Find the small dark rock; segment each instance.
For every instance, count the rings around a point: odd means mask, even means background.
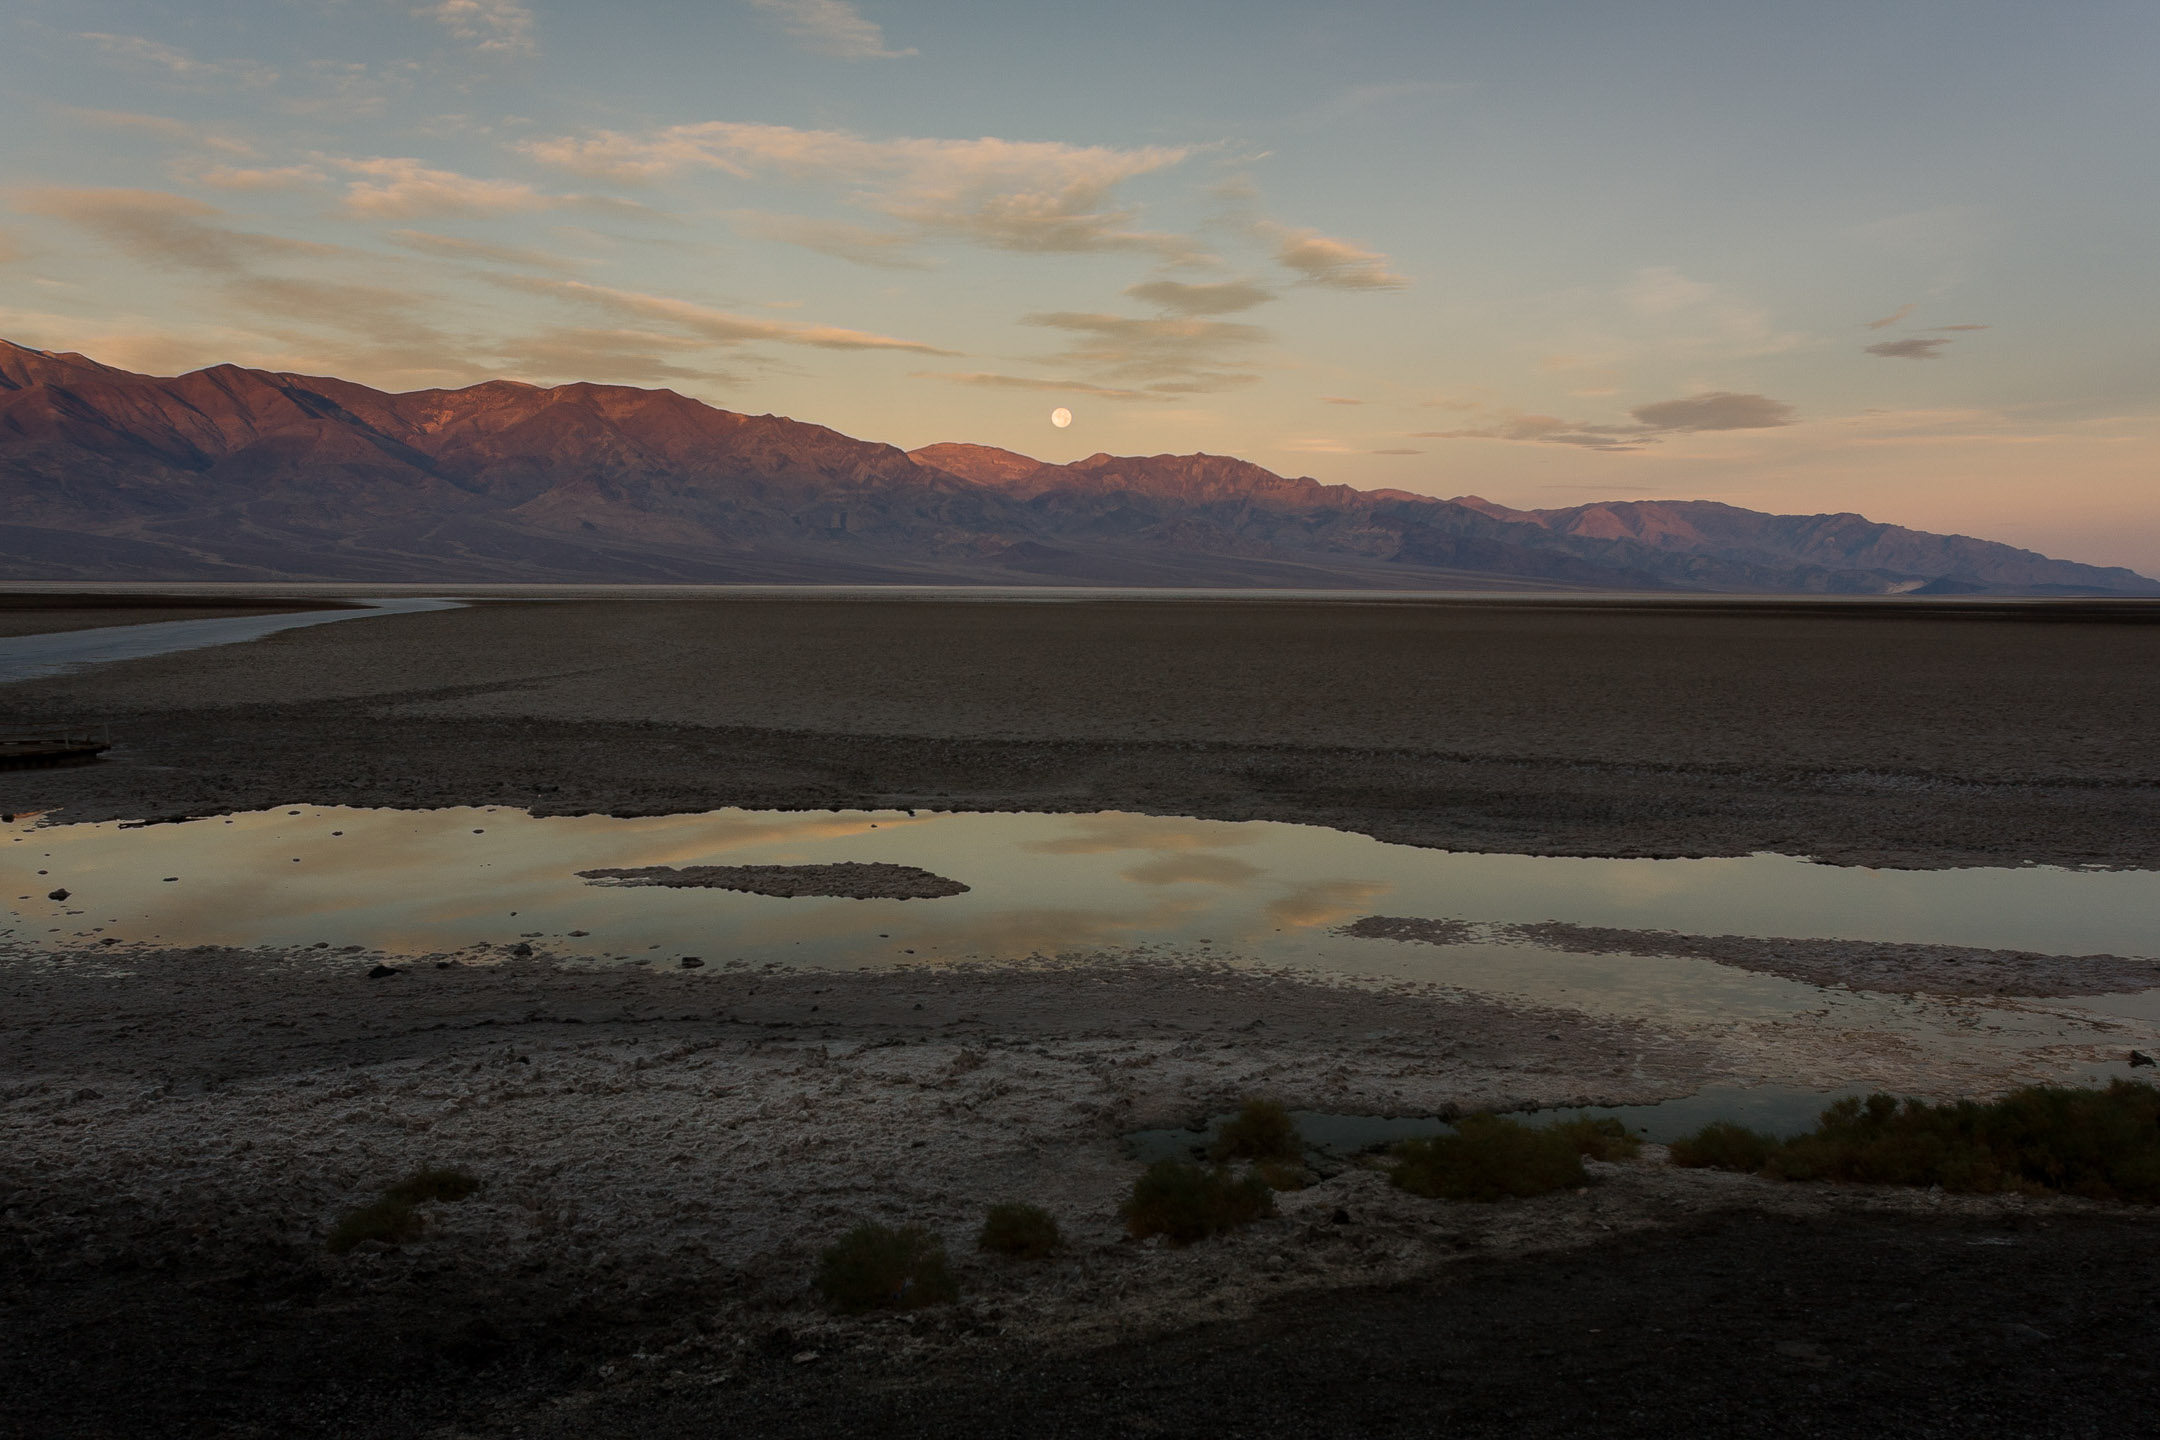
[[[2141,1051],[2134,1050],[2129,1054],[2128,1063],[2132,1068],[2149,1067],[2156,1065],[2154,1058]]]
[[[402,970],[378,963],[367,974],[367,978],[373,979],[397,976],[403,974]]]
[[[1331,1217],[1331,1224],[1346,1225],[1352,1223],[1351,1218],[1347,1210],[1342,1208],[1336,1208]]]
[[[70,896],[71,892],[63,887],[50,892],[48,898],[55,901],[66,901]]]
[[[702,958],[694,956],[686,956],[681,958],[680,963],[681,967],[686,969],[701,968],[705,963]]]
[[[516,958],[530,958],[533,954],[533,948],[530,943],[521,942],[510,947],[509,953]]]

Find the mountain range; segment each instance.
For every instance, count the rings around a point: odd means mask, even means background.
[[[332,580],[425,582],[958,583],[1640,590],[1865,594],[2160,594],[2160,583],[2125,569],[2083,565],[1992,542],[1873,523],[1856,514],[1772,515],[1708,501],[1613,501],[1551,511],[1324,484],[1219,455],[1095,456],[1060,466],[992,447],[948,442],[907,452],[780,416],[731,413],[668,391],[585,383],[543,388],[510,380],[393,395],[351,382],[226,365],[158,378],[0,340],[0,578],[20,580]]]

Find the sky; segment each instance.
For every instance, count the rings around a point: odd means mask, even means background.
[[[0,34],[0,337],[163,375],[228,362],[419,390],[504,378],[667,387],[736,411],[782,414],[907,447],[961,439],[1064,462],[1090,454],[1223,453],[1327,481],[1552,509],[1604,499],[1699,498],[1794,514],[1842,511],[2160,574],[2159,8],[2148,0],[1760,5],[1594,0],[1299,4],[1268,0],[1100,0],[1064,8],[971,0],[200,0],[6,0]]]

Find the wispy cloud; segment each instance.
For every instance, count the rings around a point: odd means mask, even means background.
[[[893,59],[916,55],[914,48],[888,49],[881,26],[863,15],[858,6],[843,0],[747,0],[752,7],[773,17],[791,37],[818,53],[845,60]]]
[[[232,191],[273,191],[299,188],[323,183],[327,178],[322,171],[310,164],[268,167],[238,167],[222,165],[186,169],[182,174],[186,180],[216,189]]]
[[[1030,377],[988,372],[914,372],[918,378],[932,378],[969,386],[1063,393],[1118,400],[1165,401],[1174,397],[1133,389],[1105,386],[1078,379]]]
[[[1369,403],[1363,400],[1351,397],[1335,396],[1319,396],[1321,403],[1340,406],[1361,406]]]
[[[1879,357],[1912,360],[1931,360],[1941,358],[1941,350],[1953,342],[1946,337],[1910,337],[1879,342],[1864,347],[1865,352]]]
[[[482,54],[527,55],[536,51],[532,33],[534,18],[530,8],[516,0],[441,0],[437,3],[414,8],[414,15],[441,24],[456,38],[466,42]]]
[[[1128,286],[1123,293],[1170,312],[1187,315],[1217,315],[1241,312],[1275,299],[1275,295],[1262,286],[1243,280],[1212,283],[1188,283],[1162,279]]]
[[[275,69],[247,60],[204,61],[177,47],[140,36],[99,32],[82,32],[78,38],[91,42],[104,54],[123,63],[164,73],[170,80],[190,87],[239,85],[260,86],[273,84],[278,77]]]
[[[1271,339],[1270,331],[1258,326],[1191,316],[1141,318],[1099,313],[1047,312],[1022,316],[1022,324],[1059,330],[1074,338],[1072,344],[1052,362],[1095,374],[1107,381],[1143,382],[1140,388],[1164,394],[1207,393],[1252,383],[1258,377],[1227,356]]]
[[[492,277],[504,286],[588,307],[621,318],[665,323],[717,345],[737,345],[755,342],[772,342],[832,350],[887,350],[946,356],[958,353],[924,343],[844,328],[748,317],[682,300],[572,281],[505,275]]]
[[[911,252],[918,238],[913,232],[874,228],[845,222],[750,211],[738,212],[733,218],[738,230],[761,238],[777,240],[868,266],[901,269],[929,269],[929,263]]]
[[[257,261],[321,257],[343,253],[340,247],[233,229],[220,223],[223,212],[199,200],[156,190],[47,187],[23,192],[16,203],[20,210],[59,219],[77,225],[143,262],[167,268],[184,268],[217,275],[239,274]]]
[[[1629,414],[1650,432],[1713,431],[1774,428],[1792,424],[1795,414],[1792,406],[1759,394],[1719,391],[1637,406]]]
[[[556,327],[505,342],[499,349],[498,369],[513,376],[563,380],[642,384],[690,381],[733,383],[742,378],[696,358],[711,347],[704,340],[645,328]]]
[[[1116,148],[1011,140],[874,139],[842,131],[801,130],[785,126],[714,121],[637,134],[607,131],[533,142],[522,148],[536,159],[581,174],[630,183],[654,181],[687,171],[712,170],[747,179],[768,179],[840,188],[843,201],[895,220],[917,238],[950,237],[1001,250],[1040,253],[1140,250],[1185,260],[1196,250],[1190,238],[1136,230],[1136,211],[1117,202],[1118,187],[1135,178],[1177,166],[1192,153],[1189,147]]]
[[[1453,403],[1446,408],[1469,409],[1478,417],[1474,423],[1454,430],[1417,432],[1410,438],[1443,439],[1486,439],[1571,446],[1604,451],[1630,451],[1672,434],[1707,431],[1725,431],[1779,428],[1794,423],[1794,407],[1759,394],[1719,391],[1637,406],[1630,413],[1632,424],[1594,423],[1569,420],[1559,416],[1510,410],[1476,404]]]
[[[1265,227],[1275,240],[1275,259],[1300,275],[1302,283],[1355,291],[1399,289],[1407,287],[1411,281],[1391,269],[1387,255],[1346,240],[1329,237],[1311,229],[1288,229],[1271,225]]]
[[[1888,315],[1865,323],[1864,329],[1879,330],[1895,325],[1911,314],[1917,307],[1917,303],[1907,303]]]
[[[372,219],[408,219],[434,215],[490,216],[541,210],[564,202],[524,182],[482,179],[432,168],[418,159],[384,157],[365,159],[344,159],[334,162],[341,168],[360,177],[349,182],[341,208],[350,216]]]
[[[557,255],[527,246],[490,242],[409,229],[388,231],[387,239],[407,249],[451,260],[561,271],[580,269],[593,262]]]

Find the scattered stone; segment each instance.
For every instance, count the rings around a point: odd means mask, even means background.
[[[705,963],[702,958],[694,956],[684,956],[679,962],[681,967],[686,969],[701,968]]]
[[[367,974],[367,978],[376,979],[401,975],[404,971],[382,964],[376,964]]]
[[[529,958],[534,954],[533,947],[528,943],[522,941],[509,948],[509,954],[517,959]]]
[[[2128,1063],[2132,1068],[2149,1067],[2156,1065],[2154,1058],[2141,1051],[2132,1050],[2128,1058]]]
[[[54,890],[48,894],[48,899],[56,901],[66,901],[70,896],[71,892],[63,887]]]

